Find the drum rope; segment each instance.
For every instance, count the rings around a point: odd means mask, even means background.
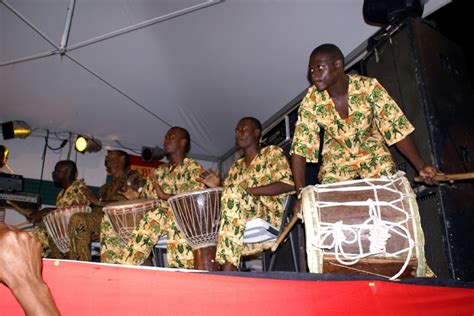
[[[318,249],[334,249],[334,255],[338,262],[344,265],[354,265],[361,259],[369,256],[381,254],[387,257],[396,257],[404,253],[408,253],[402,267],[395,275],[390,278],[392,280],[397,278],[401,275],[408,265],[410,261],[415,243],[411,237],[408,229],[404,226],[411,216],[406,210],[402,202],[408,195],[388,187],[389,183],[386,185],[377,185],[370,183],[368,186],[347,187],[337,188],[336,191],[353,191],[372,190],[375,201],[369,198],[367,201],[345,202],[329,202],[319,201],[319,196],[320,192],[319,187],[317,192],[319,202],[315,202],[315,207],[318,208],[340,206],[368,206],[369,218],[361,224],[344,225],[343,221],[338,221],[334,223],[320,221],[316,238],[311,244]],[[387,252],[386,245],[388,240],[392,235],[390,234],[396,234],[404,238],[408,241],[408,246],[395,252]],[[398,222],[392,222],[382,219],[381,206],[389,206],[394,209],[403,214],[405,219]],[[377,190],[383,189],[396,193],[400,197],[390,202],[380,201]],[[361,236],[362,231],[369,231],[369,253],[364,253]],[[358,253],[346,253],[342,246],[357,243]],[[397,202],[403,207],[397,207]],[[327,241],[332,238],[332,243]]]

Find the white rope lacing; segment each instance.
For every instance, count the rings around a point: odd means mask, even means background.
[[[397,257],[407,252],[405,263],[398,272],[390,278],[392,280],[397,278],[404,272],[410,261],[415,244],[406,226],[411,216],[405,209],[403,200],[408,196],[390,187],[394,183],[390,182],[385,185],[377,185],[370,183],[366,186],[330,188],[318,188],[316,193],[319,199],[321,193],[339,191],[355,191],[372,190],[375,201],[371,199],[364,201],[338,202],[326,201],[317,201],[315,207],[320,209],[325,207],[344,206],[368,206],[368,219],[359,224],[346,224],[341,220],[333,223],[320,221],[316,236],[312,245],[318,249],[333,250],[323,252],[327,254],[333,254],[339,263],[345,265],[354,265],[361,259],[370,256],[377,255],[381,255],[385,257]],[[388,252],[386,248],[387,242],[393,235],[398,235],[404,238],[408,241],[408,247],[392,252]],[[391,222],[383,219],[381,208],[383,206],[388,206],[392,209],[402,213],[404,218],[397,222]],[[381,189],[391,191],[399,197],[392,201],[380,201],[377,191]],[[368,231],[369,251],[364,252],[362,244],[362,233]],[[344,246],[357,244],[357,249],[356,253],[348,253],[344,250]]]

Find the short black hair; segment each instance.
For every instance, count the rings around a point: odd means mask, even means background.
[[[329,54],[329,55],[333,56],[337,59],[343,60],[342,61],[344,65],[344,56],[341,50],[336,45],[328,43],[319,46],[315,48],[312,52],[310,56],[313,56],[319,53]]]
[[[57,165],[61,165],[65,167],[69,172],[68,179],[71,180],[75,179],[76,175],[76,174],[78,171],[77,166],[75,162],[71,160],[62,160],[57,162]]]
[[[190,151],[191,147],[191,141],[189,132],[184,128],[176,126],[171,128],[171,129],[178,129],[186,141],[185,153],[187,153]]]
[[[129,168],[131,164],[129,154],[126,152],[122,150],[118,150],[118,149],[116,150],[112,150],[109,152],[114,152],[118,154],[121,157],[123,157],[125,166],[125,168]]]
[[[262,125],[260,121],[257,118],[253,117],[244,117],[239,120],[239,122],[246,120],[250,122],[251,122],[252,125],[254,129],[256,129],[260,130],[260,137],[262,133]]]

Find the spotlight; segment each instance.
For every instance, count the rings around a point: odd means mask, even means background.
[[[102,149],[102,145],[100,141],[98,139],[92,138],[82,135],[78,135],[75,142],[75,147],[76,151],[81,152],[79,153],[90,152],[88,153],[96,152],[100,151]]]
[[[165,155],[165,151],[161,148],[157,146],[155,147],[149,147],[143,146],[142,149],[141,155],[141,159],[145,162],[151,162],[161,160]]]
[[[30,127],[26,122],[22,121],[9,121],[11,122],[6,122],[2,124],[2,132],[4,140],[15,138],[25,138],[30,135],[32,131]]]
[[[1,168],[7,163],[9,151],[7,147],[3,145],[0,145],[0,168]]]

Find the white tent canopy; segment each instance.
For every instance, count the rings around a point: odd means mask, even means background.
[[[0,121],[24,120],[40,133],[45,130],[93,135],[107,144],[121,144],[138,150],[143,146],[161,145],[164,134],[170,126],[182,126],[189,130],[193,141],[191,153],[211,160],[220,157],[234,145],[234,125],[242,116],[254,116],[264,122],[307,87],[306,72],[308,55],[315,46],[328,42],[336,43],[346,55],[377,30],[364,22],[362,14],[363,0],[229,0],[225,1],[177,0],[0,0]],[[450,1],[432,0],[425,3],[425,15]],[[72,18],[68,21],[68,12],[73,12]]]

